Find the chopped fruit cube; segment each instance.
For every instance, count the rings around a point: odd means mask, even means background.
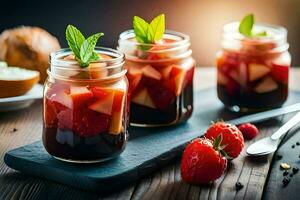
[[[176,89],[175,92],[176,96],[180,95],[181,91],[182,91],[183,85],[185,78],[185,74],[186,76],[185,70],[180,67],[181,66],[176,66],[174,65],[171,71],[170,77],[174,77]]]
[[[129,73],[128,72],[127,77],[128,79],[130,84],[129,85],[129,90],[130,92],[134,91],[136,87],[137,87],[140,82],[142,78],[142,73],[131,74]]]
[[[160,71],[158,71],[150,65],[146,65],[146,66],[142,68],[142,73],[143,71],[144,76],[146,76],[153,79],[157,80],[161,80],[162,76],[159,72]]]
[[[106,115],[91,110],[84,107],[81,109],[74,110],[68,109],[60,112],[57,116],[58,122],[58,126],[60,129],[73,131],[77,134],[82,137],[87,137],[96,135],[108,130],[109,124],[109,117]]]
[[[123,124],[122,116],[123,112],[119,111],[120,112],[114,112],[111,117],[110,125],[109,129],[109,133],[114,134],[116,135],[121,133],[122,131],[122,122]]]
[[[132,102],[155,109],[156,107],[153,102],[148,92],[147,88],[143,88],[143,89],[139,91],[139,92],[135,94],[131,100]]]
[[[171,66],[163,67],[162,68],[160,71],[163,78],[164,79],[169,79],[171,71],[173,67],[173,65],[169,65]]]
[[[255,63],[251,63],[248,65],[249,73],[249,81],[251,82],[259,79],[260,78],[261,78],[266,75],[271,71],[270,68],[264,65]]]
[[[242,63],[241,63],[238,69],[232,70],[228,73],[229,76],[238,83],[242,86],[245,87],[247,86],[247,68],[246,64]]]
[[[62,92],[57,92],[56,94],[52,94],[50,97],[50,100],[54,102],[56,102],[63,105],[64,106],[71,109],[73,108],[73,103],[72,99],[69,94],[68,94],[64,91],[60,91]]]
[[[271,75],[275,80],[280,82],[286,84],[288,83],[289,69],[289,67],[284,65],[280,65],[273,63],[272,66],[273,66],[272,70]]]
[[[87,104],[90,101],[88,100],[92,100],[94,94],[85,87],[75,86],[71,86],[70,89],[70,95],[72,99],[73,103],[74,109],[76,109],[82,106]]]
[[[70,94],[71,96],[81,94],[91,94],[93,93],[86,88],[88,87],[76,86],[71,86],[70,89]]]
[[[175,96],[174,92],[171,91],[167,88],[161,84],[157,84],[147,88],[150,96],[155,106],[156,107],[161,110],[166,110],[172,103],[175,99],[176,96]]]
[[[114,134],[120,134],[122,131],[123,118],[125,103],[125,98],[124,91],[118,90],[115,91],[115,92],[113,104],[113,112],[111,118],[110,126],[109,129],[109,133]]]
[[[90,77],[93,79],[98,79],[102,78],[107,77],[108,73],[108,70],[104,68],[108,65],[105,63],[92,63],[89,65],[89,69]]]
[[[162,59],[162,57],[155,53],[148,53],[147,59],[150,60],[158,60]]]
[[[222,85],[226,85],[228,82],[228,78],[225,76],[218,70],[217,75],[217,80],[218,84]]]
[[[114,96],[114,92],[110,92],[111,93],[107,93],[109,94],[104,97],[106,98],[102,98],[98,100],[94,103],[89,106],[90,109],[104,114],[111,115],[113,104]]]
[[[44,116],[45,126],[48,128],[55,126],[55,125],[57,122],[56,113],[57,115],[56,111],[55,103],[50,100],[46,98],[45,99],[45,109]]]
[[[263,93],[270,92],[277,89],[278,88],[278,84],[270,77],[267,77],[265,78],[259,83],[258,84],[255,88],[254,91],[258,93]]]
[[[122,111],[121,110],[124,105],[123,106],[124,102],[124,97],[125,99],[124,91],[120,90],[115,90],[114,93],[113,107],[113,111],[120,112],[118,111]]]
[[[110,92],[111,94],[112,90],[113,89],[109,89],[97,87],[93,87],[92,89],[91,87],[91,91],[96,98],[102,99],[107,97]]]
[[[142,70],[144,68],[137,66],[130,66],[128,69],[128,74],[135,76],[136,75],[141,75],[143,73]]]

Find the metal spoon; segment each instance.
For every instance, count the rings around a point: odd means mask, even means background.
[[[280,142],[280,140],[282,137],[282,136],[286,134],[288,130],[289,130],[293,127],[299,122],[300,122],[300,112],[299,112],[294,116],[286,123],[281,127],[272,135],[268,137],[261,139],[258,141],[252,144],[247,148],[246,153],[250,156],[259,156],[266,155],[272,153],[276,151]]]

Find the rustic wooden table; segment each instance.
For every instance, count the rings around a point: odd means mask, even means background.
[[[267,199],[271,197],[273,200],[276,196],[273,190],[277,190],[275,183],[281,181],[281,177],[277,177],[273,175],[271,179],[267,179],[272,159],[272,155],[262,160],[252,160],[246,157],[244,151],[239,158],[230,163],[227,171],[222,177],[212,184],[205,186],[192,186],[181,182],[179,164],[181,160],[178,159],[159,171],[129,186],[122,191],[104,197],[101,195],[78,190],[71,187],[25,175],[10,169],[4,163],[3,158],[5,153],[9,150],[37,140],[41,138],[42,122],[42,102],[38,101],[29,108],[23,110],[7,113],[0,113],[0,199],[103,199],[202,199],[259,199],[263,197]],[[195,88],[200,89],[207,88],[215,85],[215,68],[197,68],[195,78]],[[296,69],[294,67],[291,71],[290,88],[296,90],[300,90],[300,68]],[[265,123],[261,128],[261,137],[268,134],[277,129],[280,123]],[[234,184],[238,180],[245,185],[243,189],[238,192],[235,191]],[[295,193],[297,197],[297,186],[288,191]],[[286,121],[289,117],[281,117],[280,122]],[[279,173],[273,170],[271,174]]]

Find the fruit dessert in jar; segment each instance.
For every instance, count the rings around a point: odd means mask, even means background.
[[[48,153],[58,159],[71,162],[86,163],[99,162],[113,158],[120,154],[124,149],[127,141],[128,112],[127,105],[128,83],[125,75],[127,70],[123,69],[124,61],[124,54],[116,50],[99,47],[95,47],[97,41],[101,34],[97,34],[85,39],[77,28],[69,25],[66,31],[67,41],[71,49],[62,49],[51,54],[50,59],[49,77],[45,84],[44,97],[44,113],[43,142]]]
[[[217,85],[218,97],[224,104],[228,108],[234,111],[243,112],[250,112],[263,110],[281,106],[286,101],[288,94],[288,85],[289,69],[291,62],[291,57],[288,51],[287,34],[286,28],[258,23],[254,23],[254,18],[251,13],[240,22],[235,22],[227,24],[223,27],[222,44],[222,51],[218,53],[216,62],[217,66]]]
[[[190,43],[189,36],[175,31],[165,31],[164,18],[163,14],[153,19],[149,24],[141,18],[135,16],[133,20],[133,30],[125,31],[120,35],[118,43],[118,49],[126,54],[125,68],[128,70],[127,75],[129,82],[130,110],[130,124],[134,126],[148,127],[165,126],[174,125],[189,119],[193,110],[193,79],[195,64],[194,60],[191,55]]]

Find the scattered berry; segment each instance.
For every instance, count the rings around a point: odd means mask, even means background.
[[[245,139],[246,139],[250,140],[254,138],[258,135],[259,131],[256,126],[250,123],[244,123],[246,124],[242,124],[238,126],[239,129],[242,133]]]
[[[13,132],[15,132],[19,129],[15,128],[14,127]]]
[[[288,177],[284,177],[284,178],[282,182],[284,186],[287,186],[289,184],[290,180],[290,178]]]
[[[290,169],[291,167],[289,164],[285,163],[281,163],[280,166],[281,169],[286,170]]]
[[[219,151],[219,146],[214,146],[211,140],[203,138],[197,138],[187,145],[183,153],[181,164],[181,176],[184,181],[191,184],[203,184],[208,183],[215,180],[221,176],[224,172],[227,166],[227,160]]]
[[[232,158],[236,158],[241,152],[243,149],[244,145],[244,141],[243,136],[239,129],[234,125],[228,123],[222,122],[217,122],[213,124],[212,124],[206,132],[205,137],[209,139],[214,140],[220,135],[222,136],[222,140],[221,145],[225,147],[223,150],[227,153],[228,156]]]
[[[292,171],[295,175],[299,170],[299,168],[295,167],[294,168],[293,166]]]
[[[293,177],[293,174],[288,175],[291,177]]]
[[[296,142],[296,145],[299,146],[300,144],[299,142]]]
[[[283,173],[283,176],[287,176],[289,173],[286,169]]]
[[[295,148],[295,145],[292,145],[292,148]]]
[[[236,182],[235,186],[236,190],[237,191],[238,191],[244,187],[244,185],[240,182]]]
[[[277,160],[281,160],[283,156],[281,155],[277,155]]]

